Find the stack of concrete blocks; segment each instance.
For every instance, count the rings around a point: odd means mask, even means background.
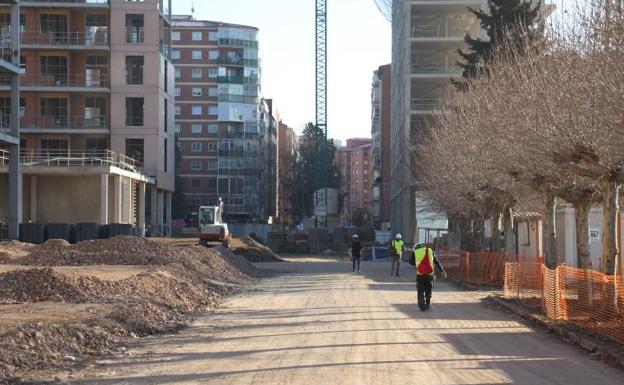
[[[279,252],[283,252],[283,248],[285,240],[285,233],[282,231],[272,231],[267,234],[267,245],[272,251],[277,253]]]

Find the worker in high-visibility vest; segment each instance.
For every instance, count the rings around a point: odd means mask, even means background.
[[[417,244],[413,251],[417,277],[416,277],[418,297],[418,305],[421,311],[425,311],[430,309],[430,304],[435,276],[435,267],[444,275],[445,279],[447,275],[444,269],[435,255],[433,249],[423,244]]]
[[[391,264],[391,276],[395,275],[399,277],[400,264],[402,256],[404,249],[404,243],[402,239],[402,236],[399,232],[391,242],[390,248],[391,252],[390,254]],[[394,269],[396,264],[396,270]]]

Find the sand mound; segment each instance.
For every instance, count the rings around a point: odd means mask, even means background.
[[[244,237],[240,238],[239,242],[233,242],[232,249],[235,254],[245,257],[248,261],[253,263],[270,262],[285,262],[275,254],[272,250],[256,241],[252,238],[248,236]]]

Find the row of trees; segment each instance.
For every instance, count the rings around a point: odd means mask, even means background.
[[[540,21],[520,17],[500,30],[495,44],[487,56],[478,58],[479,71],[470,71],[440,113],[430,122],[415,153],[415,173],[421,195],[434,209],[446,212],[462,226],[463,241],[478,237],[485,219],[492,219],[493,249],[500,250],[498,222],[503,217],[506,251],[512,252],[512,212],[528,210],[541,212],[544,223],[544,252],[548,266],[556,265],[554,208],[558,202],[572,205],[575,209],[577,235],[577,254],[579,267],[590,267],[588,213],[593,204],[601,204],[604,212],[602,270],[612,274],[617,271],[616,260],[618,249],[616,226],[620,185],[624,182],[624,38],[624,17],[620,0],[604,0],[578,13],[574,18],[547,28],[544,34]]]

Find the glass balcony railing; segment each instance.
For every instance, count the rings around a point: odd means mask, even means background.
[[[90,33],[74,32],[48,32],[44,33],[32,32],[23,32],[21,35],[21,41],[23,46],[34,45],[57,46],[76,46],[99,47],[108,47],[108,28],[100,27],[97,30]],[[2,36],[0,39],[4,40],[6,39],[10,39],[10,36]]]
[[[223,65],[239,66],[252,67],[257,67],[258,65],[258,60],[250,59],[237,58],[227,57],[220,57],[217,59],[217,63]]]
[[[258,41],[229,38],[220,38],[219,41],[219,45],[222,46],[233,47],[254,48],[258,48]]]
[[[258,85],[260,80],[256,77],[231,76],[219,76],[217,79],[217,83],[232,84]]]
[[[109,129],[109,122],[108,117],[104,115],[87,117],[83,116],[69,116],[60,115],[56,116],[24,116],[20,118],[21,129],[68,129],[72,130],[91,129]]]
[[[61,87],[84,88],[105,88],[109,87],[109,81],[107,73],[88,73],[86,74],[74,74],[70,75],[62,74],[39,74],[32,76],[25,76],[20,79],[20,85],[24,87]],[[10,77],[3,74],[0,78],[0,86],[10,86]]]
[[[422,23],[413,20],[410,37],[414,38],[464,38],[467,32],[474,32],[468,20],[461,19],[459,20],[444,19],[436,21],[429,21]]]
[[[258,103],[258,97],[250,96],[239,95],[227,94],[221,94],[218,98],[219,102],[240,103],[250,104],[254,104]]]

